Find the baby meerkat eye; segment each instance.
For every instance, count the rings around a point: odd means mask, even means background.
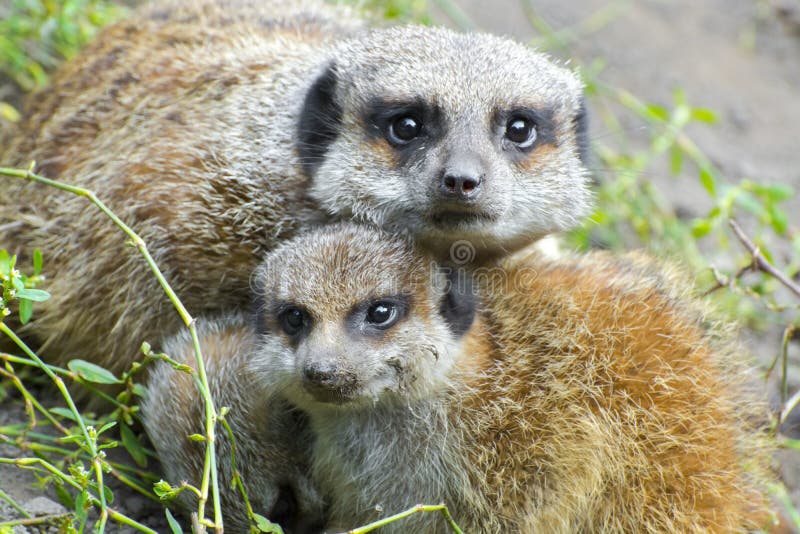
[[[516,115],[510,118],[506,123],[505,138],[521,148],[530,148],[536,140],[537,136],[536,125],[530,118],[522,116]]]
[[[398,117],[391,122],[387,133],[387,137],[390,143],[394,145],[402,145],[407,143],[419,136],[422,130],[422,122],[413,116],[409,115],[403,115]]]
[[[306,312],[294,306],[283,309],[278,315],[278,320],[281,327],[288,336],[295,336],[302,332],[309,325],[310,321]]]
[[[371,306],[367,309],[366,318],[367,322],[372,326],[382,329],[386,329],[395,324],[400,315],[398,312],[397,307],[394,303],[385,301],[378,301],[370,305]]]

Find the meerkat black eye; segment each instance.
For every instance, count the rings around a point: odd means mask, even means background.
[[[382,329],[386,329],[392,326],[396,322],[399,317],[399,313],[395,304],[387,301],[377,301],[371,305],[367,310],[366,317],[367,322],[372,326]]]
[[[306,328],[309,323],[309,319],[306,313],[302,310],[296,307],[292,306],[281,311],[278,316],[278,320],[281,327],[288,336],[296,336]]]
[[[520,148],[528,148],[532,146],[537,137],[536,127],[533,121],[527,117],[517,116],[513,116],[506,122],[505,138],[515,144]]]
[[[407,143],[419,136],[422,130],[422,122],[416,118],[410,115],[403,115],[395,119],[390,123],[387,136],[391,144],[398,145],[402,145]]]

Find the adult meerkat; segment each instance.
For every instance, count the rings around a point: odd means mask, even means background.
[[[315,440],[311,453],[312,477],[329,500],[329,528],[345,530],[421,503],[445,502],[465,532],[735,532],[772,526],[763,484],[770,451],[758,427],[766,413],[744,385],[736,347],[708,316],[702,305],[687,294],[685,282],[639,255],[614,258],[601,252],[552,261],[529,255],[508,260],[495,275],[477,279],[483,305],[477,308],[465,280],[437,271],[404,241],[350,224],[321,229],[278,247],[259,270],[258,346],[247,364],[265,391],[282,396],[308,414]],[[387,529],[405,532],[446,532],[439,515],[416,515]]]
[[[160,2],[109,28],[54,76],[52,86],[30,98],[21,123],[2,144],[1,164],[18,167],[36,159],[40,173],[94,190],[117,214],[139,232],[185,305],[196,316],[244,306],[249,298],[249,278],[263,253],[300,230],[332,219],[360,219],[394,231],[409,233],[437,255],[447,256],[451,243],[468,238],[481,260],[516,249],[548,233],[574,225],[587,211],[590,198],[580,157],[586,134],[580,83],[577,76],[521,44],[485,34],[463,34],[444,29],[409,26],[370,30],[348,10],[309,1]],[[25,255],[38,246],[44,251],[51,299],[41,305],[25,332],[46,342],[42,353],[60,364],[79,355],[118,371],[128,366],[145,339],[156,345],[179,326],[179,319],[136,251],[120,251],[124,241],[118,230],[85,200],[33,184],[5,180],[0,214],[0,246]]]
[[[324,525],[324,501],[310,479],[309,466],[312,437],[302,414],[281,399],[263,393],[253,382],[253,376],[246,366],[256,340],[252,319],[243,315],[230,315],[211,321],[201,320],[197,332],[204,349],[204,360],[209,380],[210,391],[216,406],[230,408],[226,419],[236,438],[236,466],[254,512],[281,524],[286,532],[319,532]],[[195,386],[195,380],[189,373],[177,371],[164,362],[158,362],[151,374],[142,408],[144,426],[157,453],[167,479],[175,486],[185,481],[200,488],[205,454],[205,444],[190,440],[188,436],[203,433],[205,421],[203,400]],[[250,532],[246,507],[238,489],[231,485],[233,478],[231,442],[221,425],[216,432],[216,454],[226,532]],[[183,333],[167,339],[163,348],[177,361],[196,370],[192,340],[188,334]],[[179,504],[187,515],[196,510],[197,498],[190,490],[180,493]]]

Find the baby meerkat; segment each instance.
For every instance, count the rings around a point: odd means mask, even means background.
[[[248,364],[264,391],[280,395],[307,413],[315,439],[311,454],[312,476],[330,502],[328,527],[344,530],[422,503],[446,503],[464,532],[634,532],[641,533],[732,532],[770,527],[771,516],[762,483],[768,479],[769,448],[758,426],[766,412],[744,384],[736,347],[684,288],[686,283],[640,255],[613,258],[600,252],[550,261],[531,254],[504,261],[503,270],[472,278],[481,292],[477,302],[465,278],[437,270],[403,240],[353,225],[339,225],[318,230],[284,244],[271,253],[258,272],[258,345]],[[446,532],[441,516],[418,514],[387,528],[401,532]]]
[[[42,174],[93,190],[144,238],[172,286],[192,314],[208,315],[245,306],[249,298],[249,278],[264,253],[297,231],[334,219],[360,219],[395,232],[408,232],[437,256],[445,256],[456,240],[470,239],[479,261],[522,247],[543,235],[575,225],[588,210],[590,196],[581,157],[585,139],[585,117],[579,77],[527,47],[500,37],[415,26],[368,30],[349,10],[316,1],[160,1],[102,32],[96,41],[55,75],[51,86],[30,98],[21,123],[0,144],[0,164],[20,167],[35,159]],[[157,345],[181,323],[136,251],[121,252],[122,235],[104,216],[81,199],[34,184],[4,180],[0,216],[0,246],[27,255],[37,246],[44,250],[51,300],[41,305],[25,332],[45,343],[43,354],[59,364],[80,355],[118,371],[130,364],[143,340]]]
[[[252,373],[247,369],[247,362],[256,343],[252,320],[241,315],[233,315],[210,321],[200,321],[198,329],[212,396],[216,406],[230,408],[226,418],[236,439],[236,465],[254,511],[282,525],[286,532],[319,532],[324,524],[324,502],[310,479],[309,467],[310,449],[313,440],[303,415],[283,400],[263,393],[262,389],[254,386]],[[147,393],[141,407],[145,429],[157,453],[168,481],[175,487],[185,481],[200,488],[206,444],[189,440],[188,435],[204,433],[204,403],[192,375],[174,369],[166,363],[158,362],[147,385]],[[226,532],[250,532],[246,508],[238,489],[231,485],[233,478],[230,441],[223,427],[219,426],[216,433],[216,454]],[[163,348],[175,360],[196,370],[192,341],[188,333],[168,338]],[[187,514],[196,511],[197,500],[193,492],[183,490],[178,502]]]

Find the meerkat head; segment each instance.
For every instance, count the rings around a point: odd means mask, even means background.
[[[519,43],[486,34],[463,34],[444,29],[409,26],[374,30],[336,46],[330,60],[306,95],[298,122],[298,152],[311,181],[311,196],[330,213],[369,221],[394,231],[405,230],[439,257],[457,240],[469,240],[478,252],[504,252],[518,248],[546,234],[574,226],[587,212],[591,203],[585,167],[586,124],[581,83],[576,75]]]
[[[272,252],[257,272],[257,312],[258,346],[250,366],[262,378],[266,387],[282,392],[301,407],[319,403],[353,406],[363,402],[370,404],[387,395],[403,398],[417,398],[442,390],[462,337],[472,324],[475,308],[470,286],[429,263],[404,240],[373,229],[352,224],[340,224],[318,230],[288,242]]]

